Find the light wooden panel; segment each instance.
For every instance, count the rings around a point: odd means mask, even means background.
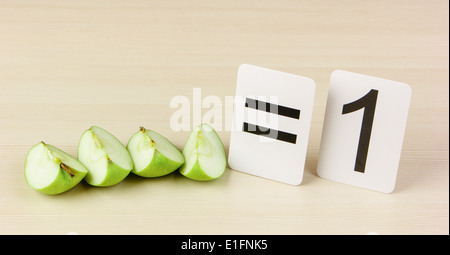
[[[364,234],[372,232],[383,234],[449,234],[449,64],[448,1],[440,0],[424,1],[354,1],[241,1],[143,1],[138,0],[116,1],[86,0],[40,1],[0,0],[0,234],[63,234],[70,232],[89,234]],[[189,133],[170,130],[170,100],[179,94],[192,98],[193,88],[202,88],[202,96],[214,95],[225,101],[225,97],[234,95],[237,69],[242,62],[311,77],[318,85],[304,180],[300,186],[291,186],[228,170],[220,180],[204,183],[195,182],[176,174],[156,179],[145,179],[131,175],[118,185],[107,188],[98,188],[82,183],[69,192],[56,196],[45,196],[28,187],[23,176],[23,165],[27,151],[34,144],[42,140],[59,147],[75,156],[79,138],[84,130],[95,124],[104,127],[125,143],[140,125],[160,131],[181,149]],[[337,68],[404,82],[411,85],[413,94],[396,189],[392,194],[382,194],[321,179],[315,173],[330,73]],[[229,132],[224,130],[219,132],[227,150],[229,143]]]

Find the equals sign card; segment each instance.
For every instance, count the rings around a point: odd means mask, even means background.
[[[230,168],[246,173],[293,185],[298,185],[302,182],[314,101],[316,85],[312,79],[300,76],[251,65],[244,64],[239,67],[234,106],[234,111],[228,160]]]

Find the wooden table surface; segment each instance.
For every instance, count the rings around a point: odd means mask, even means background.
[[[292,1],[251,0],[213,1],[78,0],[68,1],[0,0],[0,234],[65,234],[72,231],[81,234],[430,234],[449,234],[449,4],[448,0]],[[225,127],[232,120],[225,108],[231,105],[224,98],[234,95],[238,68],[243,62],[310,77],[315,80],[317,87],[304,179],[300,186],[291,186],[228,169],[222,178],[209,182],[195,182],[175,173],[157,179],[146,179],[131,174],[118,185],[105,188],[93,187],[83,182],[68,192],[55,196],[41,194],[28,186],[24,178],[24,159],[30,147],[42,140],[63,149],[75,157],[79,139],[83,131],[94,124],[107,129],[125,144],[140,125],[160,132],[181,149],[190,131],[174,131],[170,126],[170,118],[177,109],[170,107],[170,100],[179,95],[192,100],[193,88],[201,88],[201,96],[215,95],[223,102],[223,129],[218,132],[228,152],[230,133]],[[413,92],[396,187],[393,193],[386,194],[329,181],[318,177],[316,169],[330,73],[337,68],[403,82],[410,85]]]

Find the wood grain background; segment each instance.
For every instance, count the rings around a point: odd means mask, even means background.
[[[64,234],[72,231],[81,234],[365,234],[371,232],[382,234],[449,234],[449,3],[445,0],[292,1],[245,0],[217,1],[70,0],[52,1],[0,0],[0,234]],[[317,83],[317,89],[304,179],[300,186],[292,186],[248,175],[228,169],[223,177],[215,181],[202,183],[189,180],[176,173],[158,179],[146,179],[131,175],[118,185],[106,188],[92,187],[83,182],[68,192],[57,196],[46,196],[31,189],[25,181],[22,167],[29,147],[43,140],[76,156],[77,143],[83,131],[93,125],[98,125],[108,130],[125,144],[140,125],[162,133],[181,149],[190,132],[175,132],[170,127],[170,117],[176,109],[170,108],[170,100],[178,94],[192,98],[193,88],[201,88],[202,96],[215,95],[222,99],[234,95],[238,65],[247,63],[310,77]],[[412,88],[413,93],[396,188],[392,194],[384,194],[321,179],[315,174],[330,74],[336,68],[408,83]],[[218,132],[228,150],[230,132],[223,130]]]

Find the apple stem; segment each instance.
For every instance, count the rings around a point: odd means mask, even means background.
[[[63,168],[67,173],[70,173],[68,174],[72,177],[74,177],[74,175],[70,170],[65,164],[61,163],[60,165],[62,169]]]
[[[145,133],[146,131],[146,129],[142,126],[141,125],[140,130],[141,132]],[[153,139],[150,138],[152,144],[156,143],[154,142]]]

